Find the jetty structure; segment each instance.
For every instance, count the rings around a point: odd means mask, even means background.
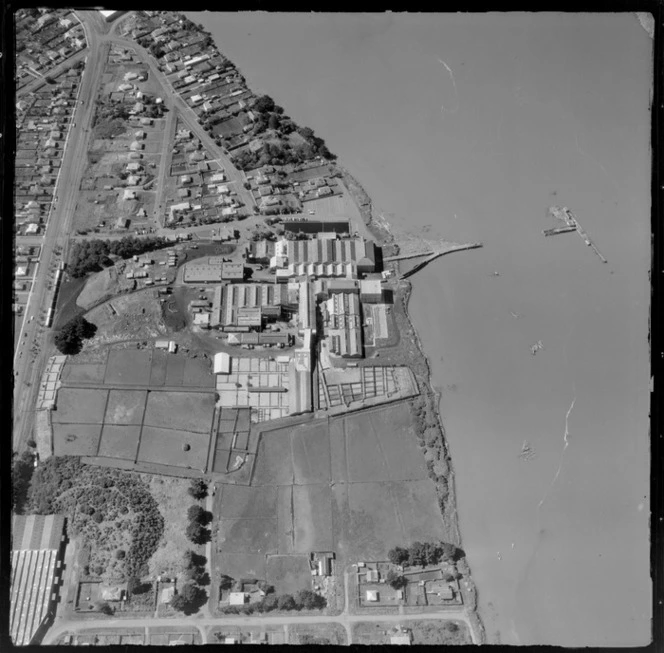
[[[442,256],[454,252],[484,247],[482,242],[461,244],[443,241],[437,242],[426,241],[413,250],[405,251],[399,254],[385,257],[383,262],[392,262],[423,257],[426,257],[414,267],[402,274],[401,278],[408,278],[423,268],[434,260]]]
[[[550,206],[548,212],[548,214],[565,223],[565,226],[550,229],[546,229],[541,232],[546,236],[551,236],[576,231],[584,240],[587,246],[591,247],[594,252],[600,259],[603,263],[607,263],[607,259],[604,257],[583,228],[574,214],[566,207]]]

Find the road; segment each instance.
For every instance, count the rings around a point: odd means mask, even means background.
[[[71,622],[56,622],[44,638],[43,645],[53,644],[61,634],[81,630],[91,631],[114,628],[147,628],[160,626],[197,628],[201,634],[203,643],[215,643],[209,640],[213,630],[231,626],[238,626],[246,628],[262,628],[266,626],[322,624],[338,623],[345,627],[348,637],[348,641],[352,642],[352,624],[363,622],[376,622],[405,625],[410,620],[446,620],[463,621],[468,627],[474,644],[478,643],[464,609],[458,611],[430,612],[408,615],[355,615],[343,614],[338,616],[316,615],[306,615],[262,616],[213,618],[207,617],[153,618],[120,619],[104,618]]]
[[[60,248],[66,252],[81,181],[87,160],[88,142],[93,115],[94,99],[100,82],[108,48],[108,44],[99,44],[95,32],[85,29],[90,52],[81,79],[78,98],[85,104],[76,106],[71,120],[77,124],[76,128],[70,128],[54,194],[58,199],[51,208],[42,245],[39,262],[25,310],[19,345],[15,354],[14,365],[14,419],[13,442],[14,449],[20,451],[31,436],[39,381],[47,358],[54,353],[53,347],[48,343],[40,315],[44,313],[51,297],[49,286],[52,280],[54,267],[59,259],[55,249]],[[30,352],[35,354],[31,360]]]

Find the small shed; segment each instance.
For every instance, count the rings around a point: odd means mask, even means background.
[[[175,590],[174,586],[169,586],[171,587],[164,588],[161,593],[161,600],[160,598],[161,603],[166,605],[170,604],[175,594]]]
[[[366,600],[371,602],[375,602],[379,601],[379,592],[375,590],[367,590],[366,593]]]

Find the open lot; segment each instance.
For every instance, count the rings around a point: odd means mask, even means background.
[[[319,623],[317,624],[289,624],[288,628],[289,636],[288,644],[299,645],[336,645],[343,646],[348,645],[346,629],[339,623]]]
[[[396,404],[327,421],[316,420],[293,427],[262,432],[251,487],[224,487],[218,512],[224,523],[221,551],[230,553],[243,551],[252,552],[250,541],[256,536],[262,554],[268,547],[276,547],[280,556],[333,549],[341,560],[386,559],[389,548],[416,540],[429,541],[444,538],[443,525],[434,484],[428,477],[425,462],[412,431],[410,411],[405,403]],[[260,523],[275,529],[276,537],[269,536],[260,529]],[[266,504],[264,513],[260,504],[264,500]]]
[[[444,531],[434,485],[429,479],[418,481],[354,483],[337,485],[333,489],[336,505],[336,512],[339,516],[340,523],[334,525],[342,530],[339,536],[344,552],[352,559],[386,560],[389,549],[415,540],[430,541],[443,539]]]
[[[277,594],[284,594],[282,593],[294,594],[301,589],[310,588],[311,582],[311,576],[308,556],[304,555],[271,555],[267,557],[267,582],[274,586]]]
[[[150,374],[150,367],[152,352],[151,350],[139,350],[125,349],[123,350],[111,350],[109,354],[104,381],[106,385],[148,385]]]
[[[98,455],[113,458],[117,458],[125,460],[134,461],[137,453],[141,429],[141,426],[113,425],[104,425],[102,432],[102,436]]]
[[[64,367],[61,374],[61,380],[65,382],[80,383],[99,384],[103,383],[106,367],[105,363],[73,364],[68,363]]]
[[[220,521],[218,542],[221,549],[230,553],[251,553],[264,555],[277,552],[277,520],[261,518],[251,519],[242,518],[238,519],[224,519]]]
[[[221,506],[220,513],[222,518],[269,518],[275,515],[277,500],[277,494],[273,488],[229,485],[224,485],[220,490],[221,495],[220,500]]]
[[[92,456],[96,454],[101,432],[101,425],[89,424],[62,424],[54,423],[53,428],[53,434],[54,454],[57,456],[71,455],[76,456],[85,455]]]
[[[209,435],[190,431],[176,430],[165,428],[156,428],[145,425],[142,431],[138,457],[139,461],[197,469],[204,471],[206,467],[209,439]],[[183,450],[188,444],[189,450]]]
[[[144,420],[144,424],[165,429],[172,429],[209,434],[211,429],[215,401],[213,393],[183,392],[170,392],[154,391],[149,394]]]
[[[101,424],[103,419],[107,400],[108,391],[104,389],[61,388],[57,394],[57,407],[52,414],[53,423],[94,424]]]
[[[147,391],[110,390],[104,420],[105,424],[132,425],[138,425],[142,424],[146,401]]]

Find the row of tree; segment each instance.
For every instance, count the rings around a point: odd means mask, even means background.
[[[415,541],[407,548],[397,546],[388,552],[388,557],[389,561],[396,565],[407,566],[420,566],[435,565],[441,562],[454,562],[464,556],[463,551],[454,545],[446,542],[427,542],[423,543]]]
[[[302,589],[294,595],[288,594],[283,594],[279,595],[272,593],[267,594],[260,602],[238,606],[227,606],[222,611],[226,614],[248,614],[270,612],[275,610],[284,611],[298,611],[304,609],[310,610],[321,609],[325,607],[327,603],[325,598],[308,589]]]
[[[83,340],[92,338],[96,333],[98,327],[80,315],[75,317],[64,325],[54,336],[54,344],[61,353],[68,355],[76,355],[81,351]]]
[[[194,543],[200,545],[209,542],[211,538],[211,534],[208,527],[213,517],[211,512],[207,511],[197,504],[193,504],[189,509],[187,514],[189,522],[185,532],[188,539]]]
[[[68,268],[69,273],[72,277],[77,278],[113,265],[113,261],[108,257],[112,255],[125,259],[168,246],[170,244],[165,238],[157,236],[151,236],[143,238],[138,238],[131,235],[118,240],[108,240],[94,239],[76,242],[72,248]]]

